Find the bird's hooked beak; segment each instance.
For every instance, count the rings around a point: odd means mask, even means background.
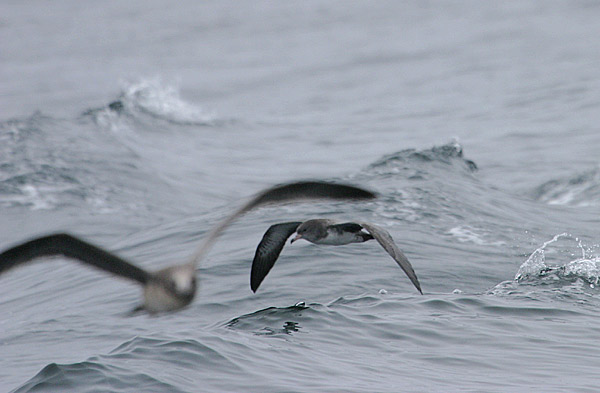
[[[293,238],[291,239],[290,244],[294,243],[297,240],[302,239],[302,235],[298,234]]]

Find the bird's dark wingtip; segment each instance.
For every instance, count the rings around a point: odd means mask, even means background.
[[[420,283],[416,277],[415,275],[415,280],[412,280],[412,277],[411,280],[412,282],[415,287],[422,296],[423,294],[423,292],[421,288]]]

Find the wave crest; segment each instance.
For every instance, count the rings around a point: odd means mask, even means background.
[[[406,171],[416,171],[410,178],[414,179],[421,178],[427,172],[414,164],[442,164],[446,166],[451,166],[458,165],[469,172],[473,172],[477,170],[477,166],[474,162],[463,157],[463,147],[456,139],[449,143],[439,146],[435,146],[429,149],[420,150],[412,149],[406,149],[383,157],[370,165],[368,169],[372,170],[380,174],[394,174]]]
[[[225,326],[229,328],[252,332],[256,335],[288,335],[297,332],[301,329],[298,319],[306,312],[310,311],[311,307],[307,306],[303,301],[292,306],[286,307],[270,307],[237,317],[227,322]],[[318,307],[317,303],[311,306]],[[279,325],[283,326],[280,329]],[[293,319],[297,321],[289,320]]]
[[[165,83],[158,78],[142,80],[124,87],[117,99],[111,102],[104,108],[87,110],[83,115],[93,115],[99,121],[104,123],[114,115],[127,115],[137,118],[147,116],[180,125],[205,126],[214,125],[217,121],[216,114],[208,111],[181,98],[179,88]]]

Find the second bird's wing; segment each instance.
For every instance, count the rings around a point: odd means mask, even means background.
[[[150,276],[148,272],[128,262],[123,259],[100,248],[68,234],[60,233],[33,239],[21,244],[6,250],[0,254],[0,274],[20,264],[26,263],[36,258],[60,255],[77,260],[113,274],[137,281],[142,284],[146,284]]]

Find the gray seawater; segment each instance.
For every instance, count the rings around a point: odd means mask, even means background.
[[[370,203],[307,203],[264,208],[249,213],[228,229],[199,268],[200,294],[189,308],[172,314],[128,316],[140,298],[139,287],[60,258],[30,264],[0,276],[0,390],[19,392],[427,392],[597,392],[600,379],[599,251],[600,141],[600,4],[594,1],[404,2],[314,1],[296,2],[86,2],[4,1],[0,7],[0,249],[47,232],[69,231],[153,270],[187,258],[210,229],[247,197],[267,186],[301,177],[350,182],[378,191],[382,198]],[[385,252],[374,243],[324,248],[301,242],[288,246],[256,295],[249,288],[250,262],[264,231],[275,222],[331,217],[375,222],[388,229],[414,266],[426,295],[420,296]]]

